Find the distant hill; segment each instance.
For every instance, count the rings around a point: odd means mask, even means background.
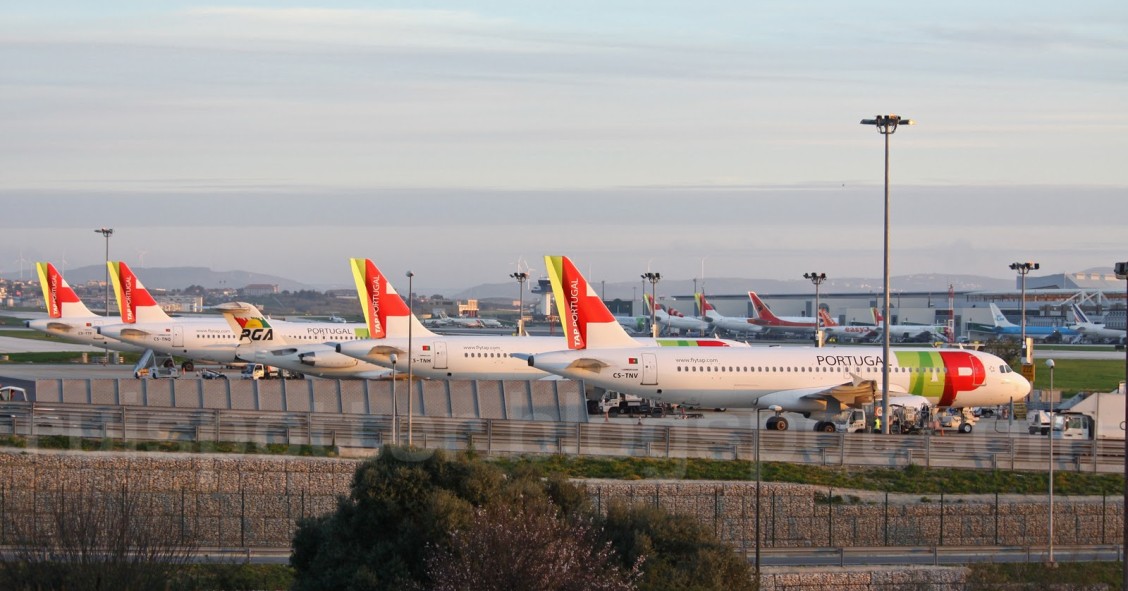
[[[182,289],[192,285],[199,285],[206,288],[242,288],[249,284],[276,284],[280,290],[298,291],[320,288],[289,279],[272,275],[242,271],[225,271],[219,272],[203,267],[177,267],[141,268],[130,265],[146,287],[153,289]],[[104,281],[106,276],[106,268],[100,265],[61,269],[68,283],[72,285],[77,285],[92,281]],[[4,274],[4,279],[19,279],[19,273],[8,272]],[[35,275],[34,265],[29,271],[25,269],[25,277],[32,279]]]
[[[147,287],[158,289],[182,289],[192,285],[199,285],[208,288],[242,288],[249,284],[276,284],[282,291],[326,290],[329,286],[308,284],[279,276],[243,271],[216,271],[203,267],[176,267],[144,268],[132,267]],[[958,291],[1005,290],[1014,289],[1014,280],[967,275],[916,274],[891,277],[891,287],[894,291],[946,293],[949,283]],[[739,295],[751,290],[768,294],[788,294],[813,292],[813,285],[805,279],[787,280],[722,277],[705,279],[704,289],[707,294],[722,295]],[[427,290],[453,299],[518,299],[517,282],[483,283],[467,289],[451,288],[441,291]],[[879,278],[829,278],[821,287],[822,293],[879,293],[883,287]],[[607,299],[637,299],[643,286],[649,294],[650,286],[640,282],[618,282],[594,285],[597,291],[603,290]],[[75,285],[93,281],[104,281],[106,267],[95,265],[63,270],[68,282]],[[692,294],[695,286],[693,279],[661,280],[656,289],[660,296]],[[535,296],[528,291],[537,283],[535,279],[525,285],[525,297],[530,301]],[[5,279],[19,279],[19,271],[3,273]],[[25,278],[34,277],[35,270],[25,270]],[[351,283],[332,287],[352,289]]]

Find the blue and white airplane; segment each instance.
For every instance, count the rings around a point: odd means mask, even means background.
[[[1063,326],[1034,326],[1028,324],[1025,329],[1026,336],[1040,341],[1053,337],[1051,340],[1076,337],[1079,333],[1071,327]],[[1009,338],[1020,339],[1022,334],[1022,327],[1009,321],[995,304],[991,302],[990,307],[994,324],[993,332],[996,336]]]

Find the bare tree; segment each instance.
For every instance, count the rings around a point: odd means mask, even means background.
[[[428,572],[435,591],[532,591],[631,590],[639,574],[641,558],[629,572],[617,566],[618,559],[609,542],[600,542],[589,523],[582,521],[567,522],[544,510],[514,509],[507,506],[493,505],[476,511],[474,520],[467,528],[452,533],[450,547],[442,549],[434,548],[428,559]]]
[[[161,504],[161,495],[137,493],[124,486],[120,490],[109,492],[87,488],[77,491],[60,491],[31,499],[31,511],[5,514],[3,525],[8,549],[0,559],[0,587],[15,590],[31,589],[164,590],[175,572],[191,561],[196,554],[192,532],[186,532],[175,511]]]

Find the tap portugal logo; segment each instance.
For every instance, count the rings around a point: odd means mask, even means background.
[[[259,318],[242,318],[236,317],[235,319],[241,330],[239,341],[266,341],[273,340],[273,329],[265,319]]]

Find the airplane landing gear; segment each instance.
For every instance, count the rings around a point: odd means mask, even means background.
[[[766,422],[766,429],[770,430],[783,431],[788,430],[788,422],[786,418],[777,415],[769,418]]]

